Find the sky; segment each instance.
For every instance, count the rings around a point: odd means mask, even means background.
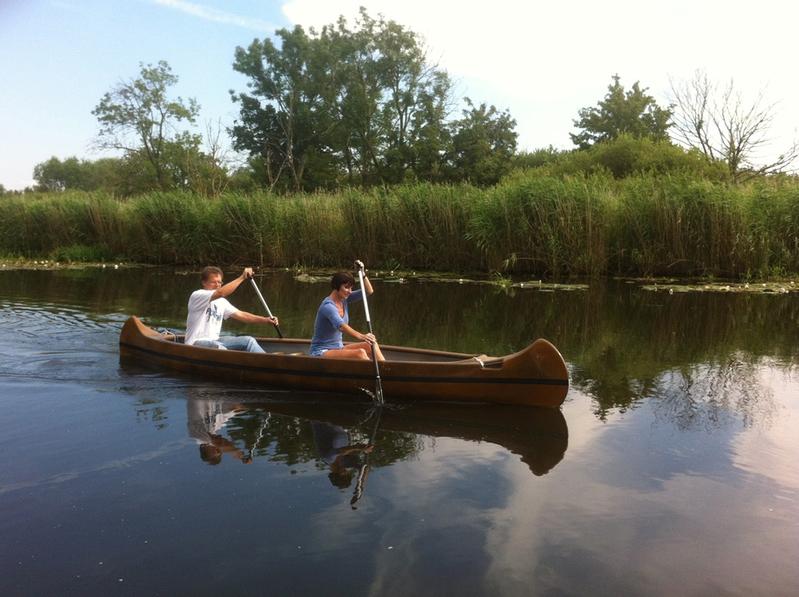
[[[732,80],[749,104],[761,93],[766,104],[775,104],[771,151],[775,154],[797,137],[799,126],[799,79],[794,74],[794,41],[799,5],[771,0],[752,1],[676,0],[666,3],[619,0],[495,1],[445,0],[0,0],[0,183],[7,189],[20,189],[33,184],[33,167],[51,157],[93,159],[107,156],[93,148],[99,125],[91,112],[105,92],[139,74],[139,64],[166,60],[179,78],[174,94],[197,99],[202,107],[197,132],[204,132],[207,123],[228,128],[237,116],[237,106],[230,101],[229,89],[244,91],[247,79],[231,70],[235,48],[272,35],[276,29],[295,26],[316,27],[333,22],[340,15],[354,17],[359,5],[400,23],[423,36],[430,61],[447,71],[455,83],[455,95],[508,110],[516,120],[521,151],[551,146],[562,150],[573,147],[569,137],[579,110],[600,102],[614,73],[627,88],[638,80],[661,105],[669,104],[670,81],[688,81],[699,68],[720,85]]]

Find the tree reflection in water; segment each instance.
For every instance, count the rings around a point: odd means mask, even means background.
[[[757,424],[768,424],[773,417],[777,407],[775,403],[772,389],[761,382],[762,371],[769,366],[756,360],[745,361],[745,355],[731,355],[726,362],[701,364],[679,370],[666,371],[649,392],[656,416],[672,423],[682,430],[697,429],[710,430],[728,424],[737,419],[745,428]]]

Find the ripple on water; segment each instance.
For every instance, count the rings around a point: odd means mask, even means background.
[[[116,318],[90,314],[79,309],[50,303],[11,303],[0,304],[0,375],[9,379],[40,379],[56,382],[92,380],[96,381],[117,379],[118,355],[116,348],[121,323]]]

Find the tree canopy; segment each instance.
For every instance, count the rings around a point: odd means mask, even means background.
[[[91,113],[97,117],[100,127],[98,143],[99,148],[121,150],[129,157],[140,157],[151,168],[157,185],[164,190],[173,187],[185,177],[185,173],[175,158],[185,152],[198,152],[200,136],[176,128],[180,122],[194,123],[200,107],[192,97],[185,101],[179,97],[172,99],[168,97],[168,90],[177,83],[178,79],[166,61],[159,61],[156,66],[140,64],[140,74],[138,78],[124,81],[105,94]]]
[[[452,121],[448,117],[454,103],[450,78],[445,71],[429,63],[420,36],[393,21],[370,17],[364,8],[353,27],[343,17],[317,32],[298,27],[276,31],[277,45],[269,39],[253,41],[248,48],[236,48],[234,69],[248,77],[247,92],[231,92],[232,100],[240,105],[240,115],[231,130],[235,148],[249,153],[254,168],[270,188],[302,190],[350,185],[394,184],[410,179],[436,181],[473,179],[488,183],[497,181],[498,163],[515,150],[515,122],[508,113],[483,105],[460,120]],[[470,169],[479,163],[487,172],[474,176]]]
[[[671,125],[672,109],[659,107],[654,98],[646,93],[649,89],[640,87],[639,82],[635,82],[630,90],[625,90],[618,75],[614,75],[612,83],[608,87],[608,94],[594,107],[587,107],[578,111],[579,119],[572,121],[575,127],[583,130],[576,134],[570,134],[573,143],[583,150],[596,143],[614,139],[623,133],[636,138],[648,138],[658,141],[667,141],[669,137],[668,130]]]

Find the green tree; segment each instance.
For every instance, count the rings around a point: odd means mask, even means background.
[[[641,88],[637,81],[628,92],[622,85],[618,75],[613,75],[613,81],[608,87],[608,92],[596,107],[589,107],[578,110],[579,119],[574,121],[574,126],[582,131],[576,134],[569,133],[573,143],[583,150],[597,143],[614,139],[623,133],[636,138],[649,138],[656,141],[669,140],[668,130],[671,125],[672,109],[659,107],[654,98],[646,93],[648,88]]]
[[[463,111],[463,118],[452,123],[452,133],[451,164],[454,178],[458,180],[467,180],[477,185],[483,186],[496,184],[504,174],[510,170],[517,143],[516,122],[506,110],[501,112],[493,106],[487,107],[485,103],[476,108],[470,99],[466,98],[468,108]]]
[[[559,150],[550,145],[549,147],[536,149],[532,151],[521,151],[516,153],[512,159],[512,169],[525,169],[540,168],[554,163],[570,152],[563,150]]]
[[[250,78],[247,93],[231,92],[233,100],[240,104],[240,116],[232,129],[234,147],[260,159],[268,186],[299,190],[335,186],[342,183],[367,185],[400,182],[409,175],[436,176],[439,170],[447,133],[445,123],[451,83],[445,72],[427,64],[423,46],[417,35],[392,21],[371,18],[363,8],[353,28],[342,18],[318,32],[298,27],[276,31],[279,47],[270,40],[256,40],[246,49],[236,48],[234,69]]]
[[[197,150],[200,140],[198,136],[178,129],[177,125],[182,122],[194,123],[200,107],[194,99],[168,98],[168,90],[179,81],[166,61],[159,61],[156,66],[140,64],[140,77],[124,81],[105,94],[91,113],[97,117],[100,127],[98,143],[100,148],[122,150],[128,158],[137,160],[143,157],[152,171],[156,186],[164,190],[175,187],[176,179],[180,181],[180,165],[173,162],[184,151]]]
[[[74,156],[61,160],[54,156],[49,159],[34,166],[33,177],[37,184],[37,188],[44,191],[57,192],[67,190],[81,190],[88,191],[95,190],[103,185],[93,162],[81,160]]]
[[[247,49],[236,48],[233,69],[251,78],[247,85],[251,93],[231,93],[232,99],[241,105],[239,119],[231,130],[235,148],[261,158],[269,188],[286,187],[298,190],[305,188],[306,167],[310,161],[323,162],[328,150],[323,140],[326,131],[332,127],[324,95],[328,74],[319,71],[319,61],[315,54],[319,49],[318,44],[298,25],[293,30],[281,29],[275,33],[280,42],[279,49],[270,39],[254,40]]]
[[[439,159],[447,136],[445,123],[451,99],[451,82],[446,72],[428,63],[424,44],[418,35],[395,22],[372,18],[362,8],[356,30],[349,30],[345,21],[340,19],[335,32],[341,40],[352,40],[344,45],[349,50],[342,58],[340,86],[347,137],[350,143],[344,150],[359,158],[362,179],[368,183],[401,183],[412,170],[414,177],[427,179],[440,169]],[[330,27],[322,35],[334,33]]]

